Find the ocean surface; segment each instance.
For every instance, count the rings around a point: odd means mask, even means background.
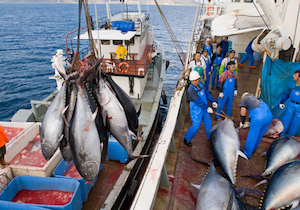
[[[54,74],[54,70],[51,65],[51,59],[57,49],[65,49],[65,38],[68,33],[77,29],[78,25],[78,4],[23,4],[1,3],[0,23],[0,121],[9,121],[16,111],[20,109],[31,109],[30,100],[42,100],[55,90],[56,86],[56,81],[48,78]],[[150,23],[154,28],[154,38],[164,46],[167,58],[170,62],[170,66],[167,70],[164,85],[168,100],[173,96],[175,86],[180,76],[182,65],[156,6],[149,4],[148,9],[150,13]],[[187,50],[195,14],[196,10],[196,6],[160,6],[183,50]],[[98,18],[107,16],[105,4],[97,4],[97,12]],[[95,4],[89,5],[90,13],[95,21]],[[84,15],[82,15],[81,25],[86,26],[85,22]],[[147,12],[147,5],[142,5],[142,10]],[[112,13],[116,12],[118,8],[112,8]]]

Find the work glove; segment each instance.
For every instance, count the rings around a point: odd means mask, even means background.
[[[280,109],[284,109],[285,105],[283,104],[279,104]]]
[[[118,55],[121,57],[121,54]]]
[[[211,107],[208,107],[207,110],[207,112],[211,114],[212,112],[213,114],[213,111]]]
[[[213,108],[217,108],[218,106],[219,105],[215,102],[212,103]]]
[[[219,95],[220,98],[223,98],[224,96],[223,92],[220,92]]]
[[[237,90],[234,91],[234,96],[237,96]]]
[[[209,75],[211,75],[211,73],[213,72],[209,71]]]
[[[246,121],[244,124],[241,122],[240,121],[239,127],[242,128],[246,128],[250,127],[250,122]]]
[[[211,66],[211,71],[213,71],[213,66]]]

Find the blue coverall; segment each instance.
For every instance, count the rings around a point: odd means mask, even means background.
[[[235,80],[234,75],[235,77],[235,71],[233,72],[233,76],[232,78],[228,78],[228,74],[226,70],[225,73],[225,74],[227,78],[224,83],[223,88],[223,94],[224,94],[223,98],[219,97],[218,99],[218,103],[219,109],[216,110],[217,113],[221,114],[221,109],[222,111],[225,105],[226,105],[226,109],[225,112],[228,117],[231,117],[232,107],[234,97],[235,85]],[[220,116],[216,114],[216,118],[220,118]]]
[[[209,55],[208,54],[206,59],[202,54],[202,58],[205,62],[206,66],[206,74],[205,89],[208,90],[209,90],[209,85],[210,77],[209,73],[211,69],[211,60]]]
[[[252,154],[257,148],[259,144],[271,123],[273,117],[271,112],[268,106],[264,102],[260,102],[260,106],[249,111],[250,124],[250,128],[247,137],[246,143],[244,148],[244,152],[247,157],[249,158],[253,155]]]
[[[188,96],[189,94],[189,89],[192,88],[197,91],[198,98],[194,100],[190,100],[190,114],[191,120],[193,124],[188,130],[185,134],[184,138],[189,141],[191,141],[198,131],[200,127],[202,119],[204,121],[204,125],[206,133],[207,139],[209,139],[211,134],[209,132],[210,128],[211,130],[212,124],[211,119],[209,113],[207,112],[208,104],[207,100],[211,102],[216,102],[215,100],[210,94],[207,90],[205,90],[202,83],[200,83],[197,87],[191,84],[188,90]]]
[[[300,124],[300,86],[296,86],[296,82],[294,81],[288,85],[280,102],[282,105],[290,96],[292,100],[288,103],[286,111],[282,121],[284,128],[283,132],[279,135],[282,136],[286,134],[286,131],[289,136],[295,136]]]
[[[204,51],[206,49],[208,51],[208,55],[211,56],[212,54],[212,46],[210,43],[208,47],[205,43],[205,45],[203,49]]]
[[[225,55],[226,55],[229,49],[229,44],[228,40],[227,42],[224,40],[222,40],[221,43],[222,47],[222,51],[221,52]]]
[[[246,56],[244,56],[240,62],[242,65],[249,57],[250,62],[250,66],[253,66],[254,64],[254,59],[253,54],[254,50],[253,52],[251,45],[252,47],[253,39],[248,45],[245,51],[246,51]]]
[[[212,80],[212,82],[211,87],[215,87],[215,82],[216,84],[216,86],[219,87],[219,71],[221,63],[223,59],[223,53],[221,53],[220,57],[217,52],[215,52],[216,57],[215,58],[213,64]],[[217,80],[217,81],[214,80],[218,79]]]

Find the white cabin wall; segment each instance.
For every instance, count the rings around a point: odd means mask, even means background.
[[[240,0],[240,2],[235,2],[232,0],[227,0],[226,8],[224,9],[226,9],[226,13],[230,12],[231,11],[243,9],[251,9],[255,8],[254,4],[251,2],[244,2],[244,0]],[[257,0],[254,0],[257,7],[260,9],[260,7],[256,1]]]
[[[286,5],[285,14],[283,15],[284,19],[283,20],[283,24],[285,25],[285,29],[286,29],[289,35],[292,40],[294,47],[298,47],[300,39],[300,13],[299,8],[300,4],[299,0],[291,0],[287,1],[288,4]]]
[[[232,41],[232,48],[236,51],[235,56],[236,57],[240,56],[239,55],[239,53],[245,53],[246,48],[251,40],[258,35],[261,31],[260,30],[258,31],[253,31],[245,34],[241,34],[237,36],[230,36],[229,39],[230,40]]]

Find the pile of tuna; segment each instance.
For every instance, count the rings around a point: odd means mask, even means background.
[[[201,185],[192,185],[199,189],[196,209],[214,210],[218,209],[222,210],[237,209],[258,209],[253,206],[243,203],[241,198],[243,193],[259,193],[258,191],[247,189],[242,189],[235,187],[236,170],[238,155],[247,158],[240,150],[240,142],[238,133],[232,121],[226,118],[225,120],[215,125],[210,132],[213,132],[211,136],[211,145],[214,156],[225,174],[226,178],[220,175],[213,163],[209,163],[210,168],[206,176]],[[289,209],[294,209],[299,205],[300,197],[300,160],[295,160],[300,152],[300,144],[296,139],[286,136],[276,140],[271,144],[267,153],[267,163],[265,171],[262,174],[249,177],[259,177],[265,179],[257,184],[267,183],[267,187],[264,193],[259,209],[266,210]]]
[[[65,161],[69,161],[73,160],[76,167],[81,176],[87,181],[93,181],[99,172],[100,165],[106,158],[108,143],[108,131],[115,137],[132,157],[132,144],[130,135],[136,136],[138,128],[138,115],[133,103],[127,94],[114,82],[110,76],[101,74],[97,70],[101,60],[94,65],[88,65],[88,68],[83,68],[67,75],[62,75],[65,81],[54,99],[45,114],[40,128],[41,146],[43,155],[46,160],[50,159],[59,147],[62,155]]]

